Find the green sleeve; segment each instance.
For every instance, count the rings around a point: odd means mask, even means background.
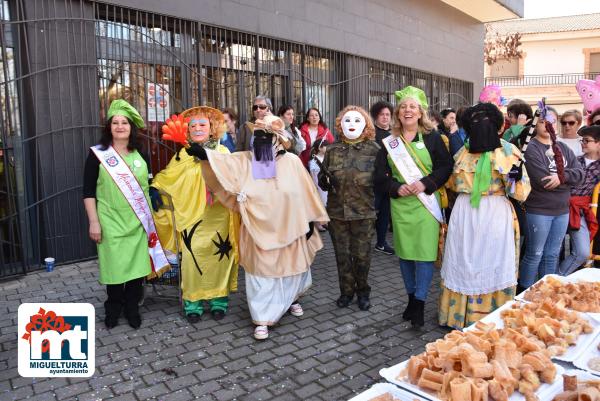
[[[513,125],[508,129],[504,132],[503,137],[504,140],[509,142],[520,134],[524,127],[525,126],[518,124],[514,124],[516,125]]]

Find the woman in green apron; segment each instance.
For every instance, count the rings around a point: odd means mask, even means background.
[[[391,214],[394,237],[394,247],[396,254],[400,259],[400,266],[409,301],[403,315],[404,320],[410,320],[414,327],[424,326],[424,306],[433,275],[433,264],[437,257],[440,223],[416,196],[420,193],[431,194],[435,193],[439,204],[439,196],[436,191],[446,183],[452,171],[453,160],[439,133],[433,130],[433,125],[426,116],[428,103],[424,92],[416,87],[409,86],[395,93],[398,103],[393,115],[394,125],[391,136],[402,141],[423,178],[409,185],[393,163],[385,147],[381,149],[377,157],[377,162],[375,184],[379,191],[388,193],[391,198]]]
[[[131,327],[138,329],[142,323],[138,305],[142,295],[143,278],[152,272],[148,250],[148,237],[141,223],[123,194],[94,152],[90,150],[85,166],[83,192],[84,203],[90,224],[89,231],[90,238],[97,243],[100,282],[107,286],[107,299],[105,303],[105,324],[108,329],[116,326],[122,310]],[[116,100],[111,103],[108,113],[108,121],[100,141],[100,149],[105,150],[112,146],[127,165],[141,186],[147,201],[150,175],[150,163],[140,152],[141,147],[137,140],[137,130],[144,127],[143,119],[135,109],[124,100]]]

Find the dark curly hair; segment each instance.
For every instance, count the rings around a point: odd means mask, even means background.
[[[387,108],[390,112],[390,118],[393,113],[394,108],[392,104],[386,101],[381,100],[377,102],[371,106],[370,113],[372,118],[374,122],[383,110]]]
[[[133,122],[133,121],[126,117],[129,124],[131,128],[130,133],[129,140],[126,148],[130,151],[137,150],[140,152],[142,151],[142,145],[139,140],[138,136],[140,129],[137,128]],[[102,135],[99,142],[102,150],[106,150],[113,142],[111,127],[113,116],[107,122],[102,133]]]

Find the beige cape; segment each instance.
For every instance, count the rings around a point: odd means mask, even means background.
[[[318,192],[309,175],[298,157],[288,153],[276,157],[277,177],[272,179],[253,179],[251,166],[252,154],[248,151],[226,155],[207,150],[209,162],[204,162],[203,174],[207,184],[225,206],[239,212],[242,222],[240,229],[240,263],[246,271],[254,275],[266,277],[285,277],[306,272],[313,262],[316,251],[322,248],[322,242],[316,229],[308,242],[306,238],[310,222],[327,222],[329,218],[321,201]]]

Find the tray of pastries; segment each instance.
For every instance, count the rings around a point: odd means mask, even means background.
[[[496,329],[493,324],[480,323],[471,331],[452,331],[443,338],[427,344],[424,352],[394,366],[382,369],[379,374],[390,382],[432,400],[473,401],[493,400],[498,401],[532,401],[548,399],[546,394],[561,376],[564,369],[552,362],[549,351],[533,340],[525,337],[510,329]]]
[[[581,312],[589,313],[592,318],[600,321],[600,281],[596,280],[596,273],[592,274],[585,272],[596,269],[584,269],[566,277],[551,274],[546,276],[537,282],[527,290],[516,296],[515,299],[530,302],[539,302],[550,300],[555,303],[560,303],[569,309]]]
[[[590,318],[588,314],[576,312],[566,308],[562,302],[554,303],[549,299],[540,303],[513,301],[507,303],[475,324],[465,329],[465,331],[477,330],[478,325],[492,325],[500,329],[508,329],[514,332],[513,336],[526,338],[540,347],[547,350],[552,358],[564,361],[571,362],[578,358],[600,332],[600,322]]]

